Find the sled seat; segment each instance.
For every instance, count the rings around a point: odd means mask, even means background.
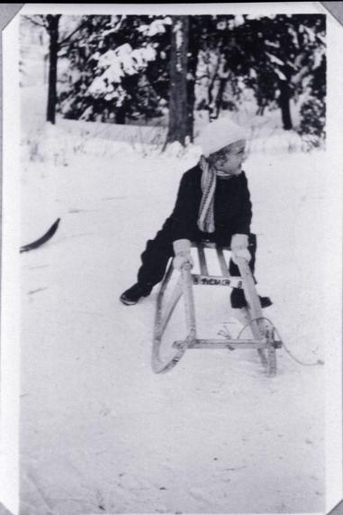
[[[236,277],[230,276],[229,269],[224,255],[224,251],[230,251],[230,247],[219,247],[214,242],[202,241],[200,242],[192,242],[191,247],[197,249],[198,261],[200,270],[200,274],[195,273],[191,273],[194,285],[226,286],[228,286],[243,289],[243,282],[241,277]],[[214,249],[216,252],[221,272],[221,275],[210,275],[204,248]]]

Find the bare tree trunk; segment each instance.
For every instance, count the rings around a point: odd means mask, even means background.
[[[49,52],[49,65],[48,88],[47,121],[55,124],[56,105],[57,97],[57,70],[58,52],[59,46],[58,42],[59,38],[59,20],[61,15],[48,15],[46,17],[48,25],[47,29],[49,34],[50,39]]]
[[[209,120],[212,121],[216,119],[217,117],[215,102],[215,85],[217,80],[219,67],[220,67],[220,56],[218,52],[217,53],[217,60],[208,88],[208,102]]]
[[[229,80],[230,75],[228,71],[226,73],[226,71],[222,73],[221,73],[219,77],[219,84],[217,96],[215,103],[216,109],[216,117],[217,119],[219,115],[222,108],[223,103],[223,99],[226,87]]]
[[[187,84],[187,67],[188,61],[187,57],[189,33],[189,16],[172,16],[173,23],[172,28],[171,42],[170,81],[169,119],[169,124],[166,144],[177,141],[185,145],[188,132]]]
[[[279,103],[281,111],[282,121],[284,130],[291,130],[293,127],[290,102],[293,94],[292,81],[293,74],[292,70],[290,66],[286,64],[282,69],[282,73],[285,75],[285,80],[280,80],[279,82],[280,92]]]
[[[198,64],[199,52],[199,38],[200,40],[198,22],[194,17],[190,19],[189,32],[188,57],[187,68],[187,97],[188,121],[187,134],[189,137],[192,143],[194,139],[194,112],[196,99],[195,94],[196,76]]]
[[[291,116],[290,103],[291,95],[289,86],[286,81],[280,81],[280,92],[279,103],[281,110],[282,121],[284,130],[290,130],[293,128]]]
[[[208,89],[208,107],[209,117],[209,121],[213,121],[216,117],[214,107],[214,99],[213,92],[214,84],[214,80],[212,80]]]
[[[126,110],[125,105],[123,106],[118,108],[115,113],[115,123],[118,124],[125,125],[126,121]]]
[[[187,108],[188,112],[187,121],[188,124],[187,129],[187,134],[190,138],[191,143],[194,138],[194,119],[195,95],[195,91],[196,75],[198,60],[198,48],[193,48],[189,57],[189,67],[187,85]]]

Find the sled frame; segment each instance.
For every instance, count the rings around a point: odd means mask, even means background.
[[[197,249],[200,273],[192,273],[190,264],[185,264],[180,271],[179,277],[168,302],[163,301],[174,270],[171,260],[164,277],[157,298],[153,339],[152,362],[152,368],[155,373],[163,373],[172,369],[179,361],[188,349],[227,349],[232,351],[236,349],[256,349],[267,376],[272,377],[277,373],[276,350],[282,346],[281,342],[275,340],[275,328],[263,315],[260,300],[255,287],[255,282],[248,263],[243,257],[236,260],[240,273],[238,277],[230,276],[229,270],[224,254],[224,250],[230,251],[230,247],[219,247],[215,244],[210,242],[198,242],[191,245]],[[243,338],[233,339],[228,335],[221,339],[197,339],[196,321],[193,289],[194,285],[226,286],[243,289],[248,306],[242,310],[247,322],[245,328],[250,327],[253,338]],[[160,350],[164,333],[176,306],[183,295],[186,324],[186,339],[174,341],[171,346],[171,355],[166,359],[162,359]],[[204,248],[209,248],[215,250],[222,275],[209,275]]]

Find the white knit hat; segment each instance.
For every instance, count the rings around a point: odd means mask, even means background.
[[[207,157],[211,154],[239,140],[247,139],[247,133],[244,129],[228,119],[229,118],[221,118],[209,123],[202,131],[199,137],[198,142],[202,148],[202,152],[205,157]]]

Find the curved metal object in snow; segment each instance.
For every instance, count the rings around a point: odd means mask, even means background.
[[[52,238],[56,232],[58,228],[60,222],[60,218],[58,218],[50,228],[43,236],[31,243],[23,246],[20,249],[20,253],[25,252],[36,249],[44,244]]]

